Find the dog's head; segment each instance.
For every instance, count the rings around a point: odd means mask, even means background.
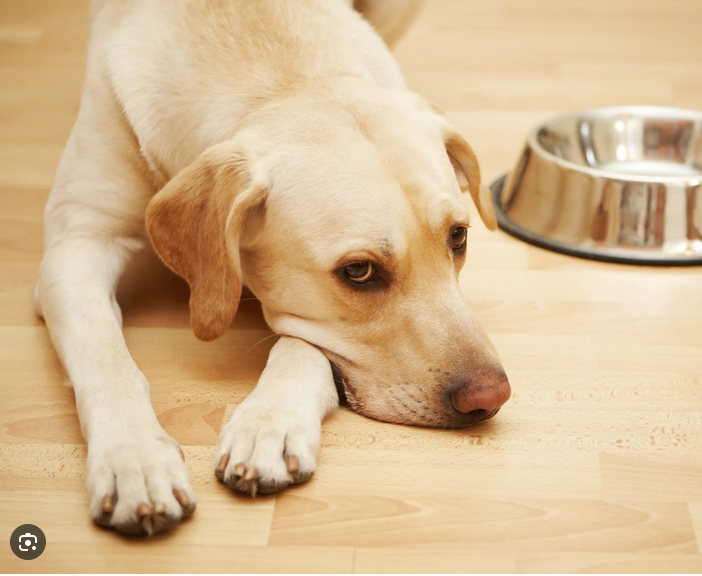
[[[302,339],[320,348],[328,357],[351,407],[367,416],[391,422],[446,427],[466,426],[492,416],[510,396],[510,387],[493,346],[474,317],[459,288],[458,275],[464,263],[469,216],[462,194],[469,193],[485,225],[494,230],[496,223],[488,189],[481,185],[479,167],[471,147],[445,119],[413,95],[395,92],[361,98],[343,91],[325,100],[296,98],[263,111],[233,139],[209,148],[156,195],[147,209],[147,229],[162,260],[191,284],[191,324],[199,339],[212,340],[225,332],[234,317],[244,281],[261,302],[265,318],[274,331]]]

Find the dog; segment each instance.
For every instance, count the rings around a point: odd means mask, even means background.
[[[510,396],[510,386],[496,352],[459,290],[458,275],[464,263],[469,214],[464,197],[470,196],[487,228],[497,226],[489,192],[481,183],[478,161],[467,142],[438,110],[408,89],[388,46],[406,28],[419,0],[262,0],[93,0],[86,72],[79,113],[63,153],[45,212],[45,250],[33,299],[74,388],[81,428],[88,445],[87,478],[91,515],[97,523],[126,533],[151,534],[171,528],[194,511],[197,501],[179,445],[161,428],[150,403],[148,382],[129,354],[121,330],[122,316],[114,293],[124,269],[149,242],[166,265],[189,282],[191,324],[197,338],[208,341],[222,335],[233,321],[244,284],[259,298],[266,322],[279,335],[257,386],[222,430],[214,465],[216,477],[234,490],[252,495],[270,493],[309,479],[315,469],[323,419],[338,405],[340,393],[356,412],[382,421],[434,427],[465,427],[492,417]]]

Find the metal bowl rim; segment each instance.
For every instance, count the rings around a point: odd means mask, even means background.
[[[550,124],[563,120],[573,119],[587,115],[591,117],[607,118],[613,115],[625,113],[634,116],[644,117],[656,115],[665,118],[683,118],[702,122],[702,111],[682,108],[658,106],[609,106],[572,111],[555,116],[539,124],[528,133],[527,142],[530,148],[545,159],[566,169],[613,181],[668,184],[675,183],[688,186],[700,185],[702,181],[702,171],[697,175],[675,176],[655,176],[612,172],[587,166],[557,157],[542,146],[538,140],[538,133]]]

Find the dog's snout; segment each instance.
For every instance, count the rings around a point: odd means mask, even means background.
[[[474,374],[467,382],[453,390],[451,394],[452,404],[457,411],[472,416],[476,423],[490,418],[495,415],[501,406],[510,398],[511,390],[507,375],[501,370],[485,370]]]

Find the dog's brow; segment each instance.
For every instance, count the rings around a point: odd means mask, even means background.
[[[393,243],[388,238],[371,245],[367,240],[362,242],[358,242],[350,246],[346,246],[344,250],[336,255],[334,269],[352,262],[369,260],[377,262],[389,268],[395,260],[396,256]]]
[[[451,202],[445,208],[443,214],[442,225],[444,229],[454,227],[456,224],[468,226],[470,222],[470,213],[464,205]]]

